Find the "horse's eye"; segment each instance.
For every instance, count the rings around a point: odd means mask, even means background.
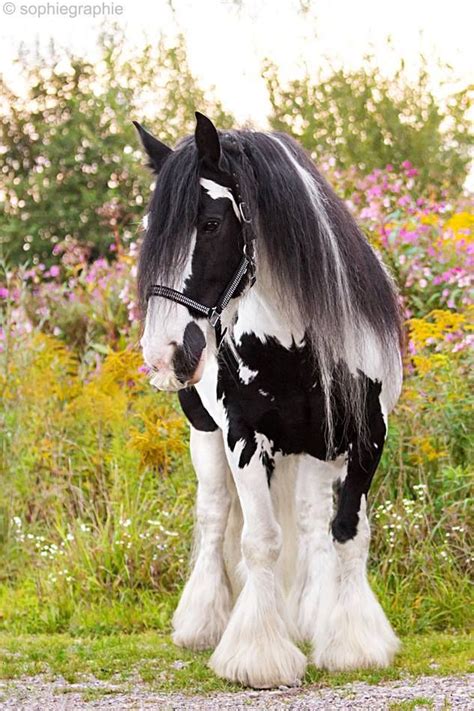
[[[218,220],[212,219],[214,220],[208,220],[204,225],[204,231],[210,233],[208,232],[213,232],[218,229],[218,228],[220,224]]]

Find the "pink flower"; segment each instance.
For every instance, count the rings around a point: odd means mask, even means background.
[[[411,199],[409,195],[405,195],[400,198],[399,197],[398,204],[401,207],[403,207],[407,206],[411,203]]]
[[[4,287],[0,287],[0,298],[1,298],[5,299],[9,297],[9,293],[8,289]]]
[[[49,275],[54,278],[58,277],[60,273],[60,269],[59,266],[55,265],[52,265],[49,271]]]

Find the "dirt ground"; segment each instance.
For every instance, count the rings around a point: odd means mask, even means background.
[[[90,678],[79,684],[69,684],[62,678],[51,682],[40,676],[0,682],[0,709],[14,709],[18,711],[52,711],[84,709],[97,709],[132,710],[149,709],[205,711],[264,709],[285,709],[291,711],[353,709],[371,711],[395,711],[399,709],[474,711],[474,674],[459,676],[427,676],[374,685],[363,683],[354,683],[335,688],[289,689],[285,687],[271,691],[247,691],[206,696],[187,696],[179,694],[165,694],[153,692],[142,683],[128,688]]]

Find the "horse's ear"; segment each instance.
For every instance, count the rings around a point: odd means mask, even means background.
[[[209,168],[217,168],[221,157],[221,150],[219,138],[217,131],[211,120],[199,112],[195,112],[196,119],[195,140],[198,151],[199,159],[203,161]]]
[[[149,158],[149,166],[157,175],[166,159],[173,151],[167,146],[153,136],[147,131],[137,122],[133,120],[133,123],[139,134],[143,146]]]

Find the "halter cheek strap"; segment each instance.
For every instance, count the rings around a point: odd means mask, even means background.
[[[159,296],[183,305],[198,312],[206,317],[210,325],[215,329],[220,331],[219,322],[223,311],[227,306],[245,277],[250,275],[250,287],[255,282],[254,244],[255,236],[251,225],[252,221],[246,204],[242,199],[237,175],[233,172],[232,177],[233,186],[231,190],[233,197],[238,208],[239,217],[244,243],[242,258],[237,269],[215,305],[210,307],[201,303],[178,291],[162,285],[152,285],[148,291],[147,298],[154,296]]]
[[[171,288],[160,285],[152,285],[148,293],[148,299],[152,296],[159,296],[183,305],[196,311],[206,316],[211,326],[215,329],[220,319],[222,313],[230,301],[245,275],[248,273],[250,266],[250,260],[244,255],[236,271],[215,306],[209,307],[200,303],[180,292]]]

